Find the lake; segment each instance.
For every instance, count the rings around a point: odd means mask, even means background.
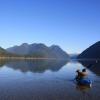
[[[81,62],[75,61],[70,61],[58,60],[60,61],[54,60],[21,60],[13,61],[15,60],[10,61],[0,60],[0,100],[99,100],[100,96],[100,76],[94,72],[88,69],[89,76],[88,76],[93,82],[93,84],[91,88],[77,85],[74,80],[76,74],[76,70],[79,69],[83,69],[85,66],[80,63]]]

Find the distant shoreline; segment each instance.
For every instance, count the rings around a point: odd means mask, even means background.
[[[41,58],[29,57],[0,57],[0,60],[4,60],[2,59],[6,60],[4,59],[11,60],[68,60],[70,59],[57,58]]]

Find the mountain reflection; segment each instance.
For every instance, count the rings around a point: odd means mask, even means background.
[[[0,59],[0,67],[2,67],[10,61],[8,60]]]
[[[84,66],[88,68],[89,70],[93,72],[97,75],[100,76],[100,60],[80,60],[79,62]]]
[[[0,65],[2,68],[3,65],[7,65],[5,66],[11,68],[15,70],[20,70],[22,72],[29,72],[27,71],[37,73],[42,73],[46,71],[47,70],[55,71],[59,71],[67,62],[64,60],[58,60],[60,61],[56,60],[23,60],[19,61],[21,60],[14,61],[0,60]]]

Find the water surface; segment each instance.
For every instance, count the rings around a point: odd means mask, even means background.
[[[93,86],[90,88],[85,87],[83,86],[79,86],[74,82],[74,78],[76,74],[75,71],[78,69],[82,69],[87,65],[83,64],[82,62],[82,64],[77,61],[71,61],[65,62],[67,61],[46,60],[24,60],[20,61],[0,61],[0,100],[91,100],[98,100],[99,97],[100,99],[100,77],[94,72],[88,69],[89,77],[93,82]],[[82,65],[86,65],[84,66]]]

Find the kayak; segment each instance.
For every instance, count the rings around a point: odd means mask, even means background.
[[[79,80],[75,80],[77,81],[77,84],[81,85],[92,86],[92,81],[88,79],[83,79]]]

